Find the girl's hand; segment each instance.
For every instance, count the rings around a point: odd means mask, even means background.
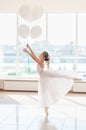
[[[26,46],[28,49],[30,47],[28,43]]]
[[[26,53],[28,52],[26,48],[23,48],[23,52],[27,52]]]

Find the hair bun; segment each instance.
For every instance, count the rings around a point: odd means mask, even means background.
[[[45,57],[44,60],[47,61],[51,58],[48,56],[49,57]]]

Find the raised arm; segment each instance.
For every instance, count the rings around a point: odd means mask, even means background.
[[[29,48],[30,54],[31,52],[34,56],[35,55],[34,51],[32,49],[29,45],[28,43],[27,46],[28,50]]]
[[[28,50],[26,48],[23,48],[23,51],[26,53],[30,55],[31,58],[43,68],[44,67],[44,65],[40,60],[35,54],[32,50],[30,51],[30,50]],[[32,51],[32,52],[31,52]]]

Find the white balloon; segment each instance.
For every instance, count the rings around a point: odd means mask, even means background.
[[[31,10],[29,7],[30,6],[24,5],[20,7],[19,12],[20,16],[24,19],[28,21],[32,19]]]
[[[26,38],[29,36],[29,27],[27,25],[23,24],[19,26],[18,29],[18,35],[25,39]]]
[[[35,6],[32,11],[32,20],[36,20],[40,18],[41,16],[42,18],[43,12],[43,8],[39,6]]]
[[[31,36],[32,38],[36,38],[40,36],[42,32],[42,31],[41,27],[37,26],[33,26],[35,27],[32,27],[31,32]]]

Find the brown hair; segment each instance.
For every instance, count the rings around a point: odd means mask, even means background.
[[[45,61],[48,67],[49,67],[50,59],[49,53],[46,51],[44,51],[43,54],[44,61]]]

